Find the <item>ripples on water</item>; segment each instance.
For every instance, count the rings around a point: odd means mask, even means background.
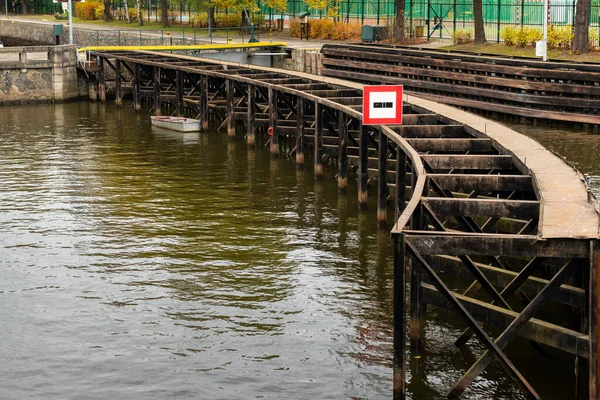
[[[293,161],[271,161],[266,150],[248,153],[244,142],[228,143],[224,134],[184,134],[150,129],[146,114],[136,115],[128,109],[83,103],[55,106],[10,107],[2,109],[0,129],[0,291],[1,307],[0,398],[253,398],[386,398],[390,393],[391,269],[388,233],[376,231],[371,213],[358,216],[355,196],[339,196],[330,177],[323,187],[315,184],[310,171],[297,173]]]
[[[2,108],[0,117],[0,399],[42,398],[184,398],[207,399],[256,398],[296,399],[389,398],[391,394],[391,249],[388,232],[376,230],[373,212],[358,213],[354,187],[348,195],[338,194],[331,173],[322,184],[315,184],[310,168],[298,173],[292,160],[271,160],[265,148],[249,153],[243,141],[229,142],[223,134],[185,134],[151,129],[147,112],[135,114],[130,109],[91,103]],[[408,384],[415,399],[438,399],[469,365],[470,359],[461,360],[451,341],[462,331],[455,318],[431,312],[428,322],[426,346],[421,365],[411,364],[411,371],[425,382]],[[491,369],[468,390],[465,398],[519,398],[519,393],[500,370]]]

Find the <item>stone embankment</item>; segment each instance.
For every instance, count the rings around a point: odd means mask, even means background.
[[[0,104],[11,104],[62,101],[78,98],[80,94],[78,87],[77,59],[75,46],[34,46],[32,47],[9,47],[0,49]]]

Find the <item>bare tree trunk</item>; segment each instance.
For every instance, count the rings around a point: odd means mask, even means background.
[[[215,14],[215,8],[211,6],[211,7],[208,8],[208,29],[209,37],[212,37],[213,31],[216,27]]]
[[[572,52],[581,54],[589,52],[589,28],[590,10],[591,0],[578,0],[576,7],[574,36]]]
[[[482,9],[482,0],[473,0],[473,9],[474,23],[475,33],[474,44],[483,44],[487,42],[485,35],[483,16]]]
[[[395,0],[395,16],[394,33],[395,41],[398,43],[403,43],[405,40],[405,14],[406,0]]]
[[[112,0],[104,0],[104,20],[105,22],[109,22],[113,20],[112,14],[111,10]]]
[[[142,26],[144,25],[143,21],[142,10],[142,0],[136,0],[136,8],[137,14],[138,26]]]
[[[169,22],[168,5],[168,1],[166,0],[161,0],[161,23],[163,27],[167,27],[170,25]]]
[[[125,15],[125,19],[127,24],[130,24],[131,22],[131,18],[130,20],[128,5],[127,0],[124,1]]]

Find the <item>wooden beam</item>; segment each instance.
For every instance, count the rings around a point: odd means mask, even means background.
[[[543,344],[586,358],[589,356],[589,336],[539,319],[531,318],[523,327],[519,335],[539,343]],[[466,296],[456,293],[452,293],[465,307],[474,318],[479,321],[484,321],[488,324],[500,329],[505,329],[520,313],[512,311]],[[450,305],[436,289],[431,285],[423,282],[421,290],[424,301],[431,305],[450,311],[454,311]]]
[[[141,111],[141,100],[140,85],[141,81],[140,76],[140,69],[138,65],[134,63],[132,67],[133,71],[133,107],[135,111]]]
[[[184,90],[183,73],[178,70],[175,71],[176,77],[176,103],[177,113],[178,117],[183,117],[184,105],[183,98],[184,94]]]
[[[431,255],[448,254],[477,256],[475,255],[520,257],[524,256],[570,258],[588,258],[590,253],[588,242],[575,239],[553,239],[543,240],[536,236],[522,235],[470,234],[446,234],[438,232],[429,233],[425,232],[407,231],[406,240],[412,244],[423,255]]]
[[[403,125],[397,127],[393,127],[393,130],[405,138],[469,138],[472,137],[464,131],[464,125],[407,125],[403,120]]]
[[[505,329],[495,341],[498,348],[503,349],[517,334],[520,330],[544,304],[545,299],[548,298],[550,293],[563,282],[566,273],[571,264],[570,259],[555,275],[545,288],[541,291]],[[475,378],[481,374],[494,359],[495,355],[486,350],[477,361],[463,376],[450,392],[448,397],[459,397]]]
[[[468,193],[474,190],[484,193],[492,191],[497,192],[505,191],[510,192],[533,192],[532,180],[531,176],[523,175],[498,175],[476,174],[428,174],[428,178],[434,180],[438,184],[440,188],[454,192],[463,192]]]
[[[433,152],[438,153],[442,152],[449,153],[484,152],[492,151],[493,147],[490,139],[472,139],[450,138],[425,139],[415,138],[410,138],[406,140],[414,149],[420,152]]]
[[[97,58],[98,70],[98,96],[101,101],[104,102],[106,101],[106,91],[107,85],[106,87],[105,67],[104,69],[105,60],[102,56]]]
[[[421,156],[422,160],[430,166],[434,170],[466,169],[469,170],[509,170],[513,168],[512,156],[508,155],[434,155],[426,154]]]
[[[422,199],[423,204],[427,204],[438,217],[459,216],[476,216],[506,218],[515,218],[527,220],[539,217],[539,202],[535,201],[508,200],[496,199],[447,198],[427,197]]]
[[[234,104],[235,100],[234,91],[235,90],[234,83],[233,79],[227,79],[225,82],[226,104],[226,114],[227,134],[230,139],[235,139],[235,129],[233,113],[235,108]]]

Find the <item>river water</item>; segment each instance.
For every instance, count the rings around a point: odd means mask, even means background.
[[[225,134],[175,133],[150,127],[148,111],[136,114],[130,108],[83,102],[57,105],[1,107],[0,113],[0,398],[123,399],[173,398],[216,399],[258,398],[297,399],[389,398],[391,394],[392,255],[388,231],[375,228],[374,202],[368,211],[359,213],[353,181],[347,194],[338,194],[332,172],[321,183],[314,180],[311,167],[298,172],[292,159],[271,159],[263,145],[250,152],[242,140],[228,141]],[[451,344],[463,326],[453,318],[433,310],[428,318],[424,356],[418,365],[411,361],[411,374],[420,375],[407,386],[413,399],[438,399],[470,363]],[[519,392],[499,368],[492,367],[466,392],[465,399],[521,399]],[[583,143],[572,152],[576,161],[585,148],[590,157],[577,166],[597,175],[598,136],[576,135]],[[572,364],[563,370],[538,370],[538,381],[571,373]],[[552,390],[558,400],[570,391]]]

